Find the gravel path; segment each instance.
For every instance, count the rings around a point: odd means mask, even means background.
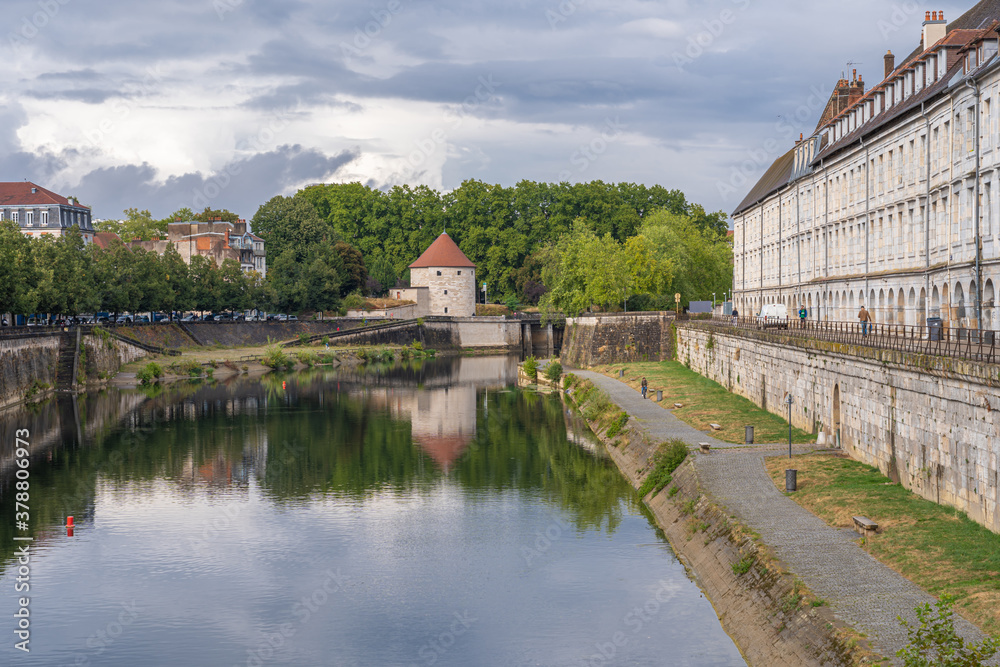
[[[819,597],[827,601],[839,618],[870,638],[876,651],[890,657],[907,642],[906,632],[896,619],[899,614],[914,620],[913,609],[921,603],[934,602],[933,598],[907,579],[876,560],[857,545],[858,535],[851,530],[833,528],[780,492],[766,473],[763,457],[787,454],[787,445],[746,447],[722,443],[683,423],[670,412],[621,382],[593,372],[573,370],[574,374],[590,380],[603,390],[655,440],[679,438],[690,444],[710,442],[714,451],[708,455],[699,455],[693,460],[701,483],[712,498],[757,532],[779,559]],[[973,625],[956,615],[956,627],[965,638],[981,639],[984,635]],[[813,446],[798,446],[794,449],[800,453],[812,450]]]

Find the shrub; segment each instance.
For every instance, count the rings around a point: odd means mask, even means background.
[[[987,638],[977,643],[966,646],[964,639],[955,632],[951,606],[955,598],[944,596],[934,605],[935,613],[929,603],[919,606],[915,610],[919,624],[912,624],[898,616],[899,621],[908,631],[908,644],[896,653],[906,667],[980,667],[1000,650],[1000,637]]]
[[[532,381],[537,381],[537,370],[538,372],[537,362],[534,356],[528,356],[525,361],[523,367],[526,374]]]
[[[296,356],[299,362],[303,363],[307,367],[311,367],[315,364],[316,360],[316,354],[310,350],[301,350],[296,352]]]
[[[418,351],[423,351],[423,346],[422,342],[418,341],[413,341],[412,346],[411,346],[413,350]]]
[[[544,374],[547,379],[557,384],[563,372],[563,370],[561,363],[557,361],[551,361],[546,367]]]
[[[299,333],[297,337],[300,344],[304,345],[308,344],[310,336],[307,333],[303,332]]]
[[[322,344],[325,346],[329,346],[330,339],[329,336],[323,336],[322,340]]]
[[[278,343],[272,341],[267,347],[264,355],[261,360],[262,364],[270,368],[275,369],[288,365],[291,360]]]
[[[619,434],[629,420],[629,415],[622,410],[612,423],[608,429],[606,435],[608,438],[612,438]]]
[[[343,307],[347,310],[360,310],[364,309],[367,310],[366,306],[367,304],[367,299],[358,293],[352,293],[343,299]]]
[[[675,439],[661,445],[653,460],[654,468],[645,479],[639,490],[640,497],[645,497],[651,492],[658,493],[672,481],[672,474],[684,461],[688,454],[687,445],[679,439]]]
[[[148,362],[143,368],[138,371],[136,376],[142,385],[149,385],[153,380],[158,379],[163,376],[164,372],[161,366],[155,362]]]
[[[754,555],[748,554],[739,561],[731,565],[731,569],[736,576],[740,576],[747,573],[751,568],[756,560]]]

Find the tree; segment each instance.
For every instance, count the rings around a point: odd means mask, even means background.
[[[651,215],[642,226],[641,233],[653,246],[655,255],[663,260],[669,261],[673,269],[673,276],[664,289],[669,293],[680,293],[684,303],[710,297],[713,292],[722,293],[731,289],[733,278],[732,248],[726,241],[725,236],[710,230],[701,230],[689,216],[672,214],[662,211]]]
[[[35,256],[38,261],[40,279],[38,285],[38,307],[41,312],[70,315],[96,310],[101,300],[95,282],[95,273],[91,254],[84,252],[85,246],[80,227],[73,225],[62,236],[55,240],[45,237],[39,240]]]
[[[128,242],[135,239],[147,241],[155,237],[165,237],[167,232],[167,225],[170,219],[154,220],[149,210],[139,210],[135,207],[124,210],[125,218],[118,220],[109,220],[96,223],[95,228],[101,232],[111,232],[117,234],[123,241]]]
[[[391,262],[385,254],[380,253],[372,260],[369,275],[369,280],[374,280],[375,284],[372,290],[372,296],[382,296],[397,283],[397,275]]]
[[[192,285],[194,308],[203,311],[215,311],[221,309],[221,292],[219,271],[214,259],[199,255],[194,255],[191,259],[189,273]]]
[[[167,282],[172,293],[169,307],[170,311],[186,311],[194,308],[194,289],[190,274],[190,269],[177,250],[173,243],[168,243],[161,260]]]
[[[101,248],[95,244],[91,246],[93,260],[95,268],[95,286],[98,296],[99,308],[113,314],[137,310],[139,295],[139,287],[135,279],[135,261],[131,250],[119,239],[115,239],[105,248]]]
[[[342,241],[338,241],[333,247],[340,257],[343,270],[341,288],[341,296],[361,290],[365,283],[368,274],[363,256],[357,249]]]
[[[269,256],[278,257],[287,249],[311,245],[329,239],[332,244],[334,235],[328,225],[322,220],[314,207],[303,197],[290,197],[276,196],[261,206],[251,220],[251,226],[255,233],[266,241]]]
[[[134,273],[134,280],[136,285],[137,299],[135,310],[139,312],[148,312],[172,309],[174,293],[166,277],[166,271],[160,256],[156,252],[148,251],[136,247],[133,251]]]
[[[33,242],[21,232],[17,224],[10,221],[0,221],[0,285],[5,286],[0,292],[0,313],[28,314],[36,310],[38,296],[35,287],[39,280],[39,268],[35,260]]]
[[[247,273],[243,271],[239,261],[227,257],[223,262],[219,272],[220,299],[222,308],[227,310],[242,311],[250,308],[252,296],[252,286],[250,278]]]

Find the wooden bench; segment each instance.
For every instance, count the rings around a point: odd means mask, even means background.
[[[678,409],[683,407],[683,404],[679,403],[675,403],[674,406],[674,408],[678,408]]]
[[[855,530],[861,535],[865,536],[876,533],[878,529],[878,524],[866,517],[860,516],[853,516],[853,521],[855,525]]]
[[[707,454],[710,452],[710,445],[709,443],[701,442],[699,444],[701,452]]]
[[[723,427],[720,425],[715,423],[711,423],[712,424],[709,424],[710,428],[714,431],[718,431],[722,430]]]

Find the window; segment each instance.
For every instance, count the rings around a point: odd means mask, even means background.
[[[32,211],[27,211],[26,214],[26,224],[29,226],[33,225],[34,219],[34,212]]]
[[[444,295],[448,295],[448,290],[444,290]]]
[[[442,274],[442,272],[441,271],[437,271],[436,274],[437,276],[441,276]]]
[[[49,223],[49,212],[47,211],[42,211],[40,215],[41,217],[41,224],[44,225],[48,225]]]
[[[448,307],[445,307],[444,309],[444,313],[447,314],[448,312]]]
[[[11,215],[12,215],[12,218],[11,218],[13,222],[19,222],[19,212],[17,211],[13,211]]]
[[[462,275],[462,273],[460,269],[458,272],[457,270],[457,275]]]

